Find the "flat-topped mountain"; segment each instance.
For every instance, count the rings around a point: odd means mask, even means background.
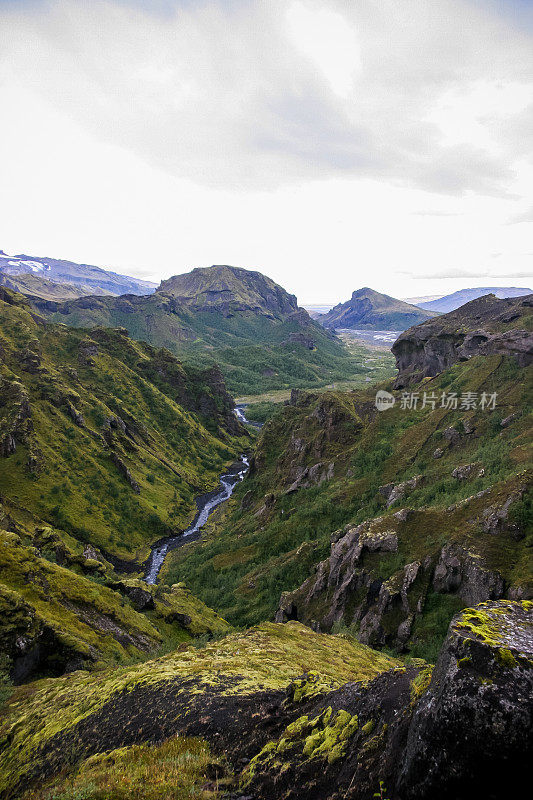
[[[118,297],[87,297],[65,302],[49,302],[32,297],[34,307],[43,315],[55,321],[81,327],[125,327],[133,338],[166,347],[177,355],[204,366],[217,362],[224,373],[229,389],[235,393],[255,394],[273,389],[323,385],[332,381],[352,378],[357,369],[353,357],[336,337],[311,318],[304,309],[298,307],[296,298],[270,279],[258,272],[229,266],[214,266],[167,279],[152,295],[140,297],[129,294]]]
[[[458,308],[466,303],[488,294],[492,294],[499,299],[518,297],[530,294],[532,290],[528,288],[506,287],[481,287],[479,288],[471,288],[460,290],[445,296],[431,300],[423,301],[415,304],[423,309],[446,313]]]
[[[123,275],[88,264],[80,264],[66,260],[21,254],[10,256],[0,249],[0,275],[13,276],[23,276],[26,280],[31,276],[60,284],[68,284],[82,290],[80,294],[105,294],[117,295],[128,293],[140,295],[149,294],[154,290],[157,284],[129,276]],[[12,284],[10,288],[18,289],[24,293],[32,293],[38,296],[49,297],[50,293],[45,285],[36,286],[34,281],[33,286],[29,286],[27,291],[23,283],[19,286]]]
[[[386,330],[403,330],[424,321],[436,313],[422,310],[418,307],[379,292],[367,287],[354,291],[350,300],[336,306],[326,314],[320,315],[318,319],[323,326],[330,329],[363,329]]]
[[[396,358],[399,373],[395,386],[399,388],[426,377],[434,376],[458,362],[467,360],[476,355],[489,355],[497,353],[514,356],[522,367],[533,363],[533,335],[531,331],[533,316],[533,294],[522,297],[499,299],[492,295],[487,295],[472,301],[449,313],[411,328],[401,334],[392,347],[392,351]]]

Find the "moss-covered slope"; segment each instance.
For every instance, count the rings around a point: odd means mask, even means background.
[[[247,632],[232,634],[221,641],[208,644],[203,649],[185,648],[159,659],[126,669],[107,670],[89,675],[77,673],[61,678],[43,680],[17,689],[3,709],[3,722],[0,728],[0,796],[11,797],[36,778],[42,779],[81,757],[141,742],[159,741],[178,732],[187,735],[200,735],[218,742],[229,754],[258,751],[272,733],[300,715],[310,701],[350,681],[367,681],[398,663],[351,640],[316,634],[301,624],[280,625],[266,623]],[[259,724],[266,714],[272,717],[272,726]],[[283,703],[290,683],[290,703]],[[310,677],[297,680],[305,673],[311,673]]]
[[[412,388],[420,394],[417,409],[402,408],[400,391],[394,408],[379,413],[374,406],[375,391],[321,394],[300,393],[264,426],[250,474],[207,531],[204,541],[172,554],[166,569],[167,580],[184,579],[207,602],[236,623],[253,622],[276,613],[280,592],[294,590],[314,573],[317,562],[330,556],[331,542],[362,523],[380,517],[375,528],[397,532],[399,542],[387,552],[364,553],[361,569],[368,577],[347,598],[345,611],[328,621],[351,625],[357,605],[377,603],[381,584],[405,577],[404,570],[415,561],[420,565],[415,603],[422,597],[422,619],[412,628],[425,655],[435,656],[453,612],[472,601],[450,580],[433,583],[433,572],[440,561],[446,575],[452,570],[444,547],[456,543],[467,550],[461,568],[466,575],[469,559],[498,576],[495,583],[504,594],[512,590],[528,597],[531,575],[530,499],[526,491],[531,460],[530,372],[518,366],[512,357],[476,357]],[[409,608],[401,612],[401,585],[394,589],[389,632],[411,614]],[[323,620],[329,610],[326,575],[320,615],[311,608],[302,618]],[[482,409],[479,403],[482,393],[497,393],[495,409]],[[469,391],[477,394],[477,408],[461,408],[461,395]],[[441,406],[442,393],[458,393],[457,409]],[[374,641],[392,644],[387,630]],[[423,394],[436,398],[434,410],[429,401],[423,409]],[[410,514],[394,516],[405,507],[415,510]]]
[[[117,298],[95,297],[61,303],[33,300],[36,310],[52,320],[74,326],[92,327],[96,325],[125,327],[133,338],[144,340],[156,346],[163,346],[189,361],[205,366],[215,363],[220,364],[230,390],[235,394],[259,394],[272,389],[325,385],[334,380],[349,379],[361,368],[340,341],[310,318],[305,310],[297,306],[296,298],[261,273],[225,266],[215,266],[208,269],[198,269],[165,281],[153,295],[144,297],[129,295]]]
[[[4,291],[0,305],[0,483],[3,501],[17,514],[29,513],[110,554],[129,559],[147,557],[147,545],[165,533],[185,527],[196,511],[194,497],[217,486],[219,472],[241,452],[248,440],[233,413],[233,406],[217,369],[202,371],[183,366],[171,353],[130,340],[123,330],[98,329],[88,333],[45,322],[33,314],[19,296]]]

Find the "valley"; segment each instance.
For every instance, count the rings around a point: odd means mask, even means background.
[[[392,800],[470,796],[481,787],[487,798],[496,798],[503,782],[521,792],[531,724],[518,697],[531,695],[533,566],[531,396],[533,360],[533,301],[531,295],[508,299],[485,296],[443,316],[434,316],[395,336],[391,354],[380,328],[349,328],[336,337],[304,314],[293,297],[260,274],[214,267],[171,279],[152,295],[45,301],[0,287],[0,714],[0,796],[5,800],[96,800],[200,796],[215,798],[368,800],[383,784]],[[376,408],[377,390],[394,399],[385,411]],[[264,364],[277,365],[274,375],[260,378]]]

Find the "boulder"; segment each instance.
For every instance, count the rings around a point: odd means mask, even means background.
[[[530,758],[533,748],[533,603],[502,601],[488,602],[462,612],[451,623],[448,636],[439,656],[428,691],[420,699],[410,724],[403,761],[397,784],[398,796],[407,800],[430,798],[434,800],[467,800],[478,797],[488,800],[527,796],[530,789]]]

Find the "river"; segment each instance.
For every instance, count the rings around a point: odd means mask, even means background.
[[[249,467],[249,458],[245,455],[241,455],[239,461],[226,472],[220,476],[220,487],[197,499],[198,512],[192,525],[183,532],[159,541],[152,549],[145,575],[145,581],[150,584],[155,584],[165,558],[169,550],[179,547],[187,542],[199,538],[201,528],[205,525],[209,516],[215,508],[227,500],[231,496],[236,485],[244,479]],[[236,416],[243,423],[250,424],[246,418],[241,406],[235,409]]]

